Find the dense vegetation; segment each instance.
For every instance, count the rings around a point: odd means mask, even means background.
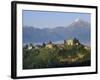
[[[52,48],[42,47],[38,49],[34,48],[30,49],[28,49],[24,47],[23,48],[23,69],[30,69],[43,68],[47,68],[62,67],[66,67],[81,66],[90,66],[90,49],[85,49],[84,47],[86,46],[80,45],[75,45],[71,46],[65,45],[63,49],[61,49],[58,47],[56,47],[56,46]]]

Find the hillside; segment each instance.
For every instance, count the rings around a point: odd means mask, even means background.
[[[81,44],[81,43],[77,45],[77,43],[73,44],[74,45],[69,45],[65,43],[66,44],[57,44],[55,45],[50,42],[49,44],[44,44],[41,46],[35,46],[31,44],[32,48],[28,47],[29,46],[24,46],[23,49],[23,69],[31,69],[46,68],[50,68],[65,67],[71,67],[86,66],[90,66],[91,64],[91,51],[90,47],[85,46]]]

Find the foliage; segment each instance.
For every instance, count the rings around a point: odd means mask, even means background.
[[[23,48],[23,69],[30,69],[41,68],[45,68],[60,67],[75,66],[79,66],[90,65],[90,50],[85,49],[83,45],[77,45],[79,46],[75,45],[71,46],[66,45],[68,46],[65,45],[63,49],[58,48],[60,47],[55,46],[52,48],[48,48],[44,46],[38,49],[34,48],[30,49],[30,50],[26,48]],[[75,58],[75,61],[72,61],[72,59],[74,60]],[[87,62],[88,60],[89,62],[89,63]],[[83,63],[84,61],[84,65]]]

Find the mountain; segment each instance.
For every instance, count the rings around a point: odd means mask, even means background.
[[[29,42],[34,43],[41,43],[51,41],[55,42],[56,41],[69,40],[67,39],[75,38],[79,39],[81,42],[86,43],[90,43],[90,31],[91,33],[90,29],[91,31],[90,27],[90,23],[86,22],[82,20],[78,19],[79,20],[72,21],[74,22],[67,26],[58,26],[55,28],[50,29],[52,28],[44,28],[42,29],[33,27],[25,26],[23,28],[23,42],[26,43],[31,43]]]

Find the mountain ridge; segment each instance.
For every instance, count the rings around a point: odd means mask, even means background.
[[[23,42],[26,43],[31,43],[44,42],[53,41],[53,42],[57,41],[64,40],[76,37],[77,38],[81,41],[84,42],[90,42],[90,27],[91,25],[87,22],[80,20],[76,20],[78,21],[73,21],[70,25],[66,26],[60,26],[53,28],[41,28],[43,29],[32,27],[27,27],[29,26],[25,27],[24,25],[23,30]]]

